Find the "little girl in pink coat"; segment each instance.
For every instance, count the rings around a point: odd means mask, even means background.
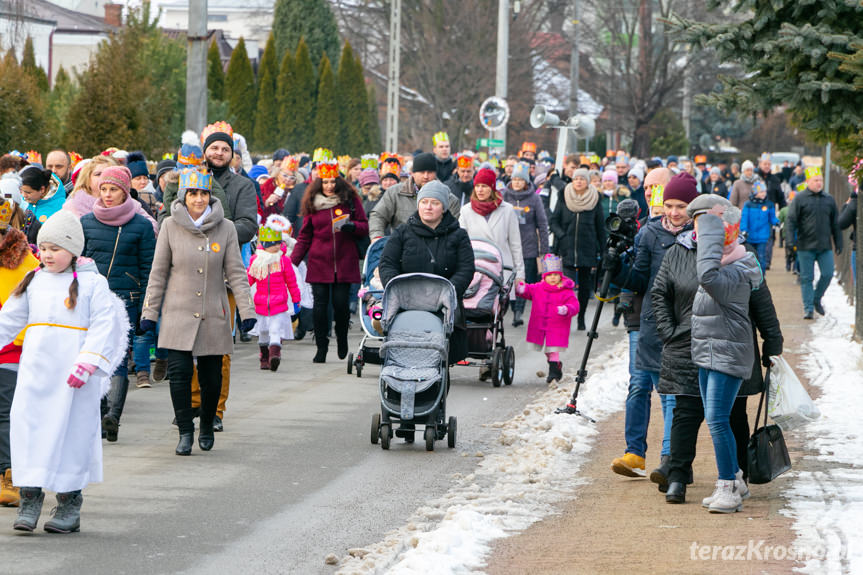
[[[526,341],[534,346],[537,351],[542,351],[547,355],[549,373],[547,379],[548,383],[562,378],[562,364],[558,354],[568,347],[571,322],[571,318],[579,313],[579,305],[573,290],[575,285],[572,280],[563,276],[561,258],[552,254],[547,254],[542,261],[542,281],[533,284],[517,283],[516,292],[518,296],[532,301],[530,317],[528,325]]]

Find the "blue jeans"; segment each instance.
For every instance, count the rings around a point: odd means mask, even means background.
[[[820,301],[831,281],[834,271],[834,258],[832,250],[817,251],[813,250],[798,250],[797,257],[800,268],[800,282],[803,302],[804,312],[808,313],[813,311],[814,302]],[[817,261],[820,273],[817,284],[813,291],[814,266]]]
[[[762,270],[765,270],[769,264],[767,253],[768,243],[752,243],[750,244],[755,250],[758,261],[761,266]]]
[[[714,446],[719,480],[733,480],[739,468],[737,460],[737,447],[730,423],[731,410],[742,382],[742,378],[737,378],[715,371],[699,368],[699,384],[702,401],[704,405],[704,414]]]
[[[134,335],[132,348],[135,367],[136,372],[150,372],[150,349],[155,347],[155,356],[159,359],[167,359],[167,351],[160,348],[156,347],[156,343],[160,324],[160,319],[157,323],[157,330],[146,332],[140,335]]]
[[[645,457],[647,449],[647,433],[650,417],[652,388],[658,383],[659,373],[639,370],[635,367],[637,344],[639,335],[639,331],[630,331],[629,336],[629,368],[630,378],[628,395],[626,400],[625,423],[625,432],[626,452]],[[675,396],[660,394],[664,421],[664,428],[661,455],[670,455],[670,434],[673,410],[675,402]]]

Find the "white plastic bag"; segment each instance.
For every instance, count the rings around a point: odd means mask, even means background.
[[[786,432],[801,426],[820,417],[820,411],[808,394],[789,364],[781,356],[771,356],[773,365],[770,371],[768,415],[782,430]]]

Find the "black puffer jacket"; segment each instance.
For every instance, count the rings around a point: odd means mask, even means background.
[[[381,280],[384,286],[393,278],[404,273],[428,273],[438,275],[449,279],[455,287],[457,297],[461,300],[474,275],[474,255],[467,232],[459,226],[458,221],[447,211],[438,227],[433,230],[421,222],[418,214],[411,215],[406,223],[400,226],[392,233],[382,254],[379,266]]]
[[[844,230],[851,227],[852,231],[849,239],[853,250],[856,250],[856,221],[858,194],[855,190],[851,195],[849,199],[850,201],[844,205],[838,219],[840,229]]]
[[[699,396],[698,367],[691,359],[691,323],[692,305],[698,288],[696,243],[692,240],[693,232],[679,234],[676,244],[667,250],[653,284],[651,296],[658,335],[663,343],[658,391],[663,394]],[[783,346],[783,339],[771,294],[766,282],[750,294],[749,315],[753,328],[753,342],[755,357],[751,375],[742,384],[738,395],[745,396],[761,393],[763,385],[761,358],[757,344],[756,327],[763,340],[763,353],[770,356],[781,355]]]
[[[140,301],[146,291],[155,250],[156,240],[151,222],[141,215],[136,214],[123,226],[113,226],[100,222],[92,212],[81,217],[81,222],[84,233],[85,243],[82,255],[94,260],[100,273],[107,278],[110,289],[120,297],[135,302]]]
[[[788,209],[786,220],[786,237],[793,246],[802,251],[809,250],[820,251],[829,250],[834,246],[837,252],[841,252],[843,241],[838,221],[838,211],[834,198],[824,191],[815,193],[807,188],[795,196]]]
[[[554,250],[561,258],[564,266],[577,267],[596,267],[600,260],[606,239],[605,227],[601,204],[598,200],[592,210],[580,212],[573,212],[567,206],[562,193],[560,200],[557,204],[549,222],[550,231],[555,235],[555,243]]]

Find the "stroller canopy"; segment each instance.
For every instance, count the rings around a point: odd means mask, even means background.
[[[417,273],[401,274],[393,279],[385,286],[383,298],[383,310],[382,325],[386,333],[394,317],[402,311],[413,310],[442,314],[442,320],[447,334],[452,332],[455,314],[458,304],[455,289],[451,282],[445,278],[433,274]]]
[[[380,238],[369,246],[363,265],[362,284],[364,287],[369,288],[373,275],[379,264],[382,253],[388,241],[388,236]]]

